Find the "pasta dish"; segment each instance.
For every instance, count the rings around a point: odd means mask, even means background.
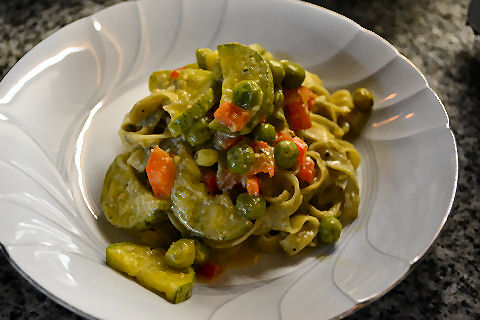
[[[113,268],[134,277],[138,282],[165,295],[174,304],[190,298],[196,275],[211,280],[223,271],[222,256],[246,246],[257,252],[282,252],[293,256],[306,248],[334,243],[339,237],[343,226],[357,217],[360,199],[356,171],[360,163],[360,155],[351,143],[344,138],[358,133],[368,118],[374,102],[372,94],[366,89],[327,91],[319,77],[292,61],[278,60],[259,44],[247,46],[236,43],[220,44],[216,50],[201,48],[195,51],[196,62],[173,70],[161,70],[151,73],[148,83],[150,94],[136,103],[124,119],[119,132],[124,151],[114,159],[106,174],[101,195],[101,206],[107,220],[115,226],[126,230],[138,238],[138,243],[123,242],[110,245],[107,249],[107,264]]]

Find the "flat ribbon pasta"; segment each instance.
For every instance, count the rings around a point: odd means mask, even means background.
[[[278,242],[282,248],[287,254],[292,255],[297,254],[301,250],[311,243],[318,233],[320,224],[319,220],[315,217],[307,215],[295,215],[290,218],[290,225],[291,227],[290,234],[284,239]]]
[[[269,204],[263,216],[255,223],[257,230],[254,234],[261,234],[271,229],[281,231],[290,231],[290,224],[289,217],[298,209],[302,202],[303,197],[300,191],[299,182],[295,175],[289,172],[277,173],[284,177],[285,189],[279,196],[273,198],[269,197],[265,197],[265,199]],[[286,190],[293,189],[293,194]]]

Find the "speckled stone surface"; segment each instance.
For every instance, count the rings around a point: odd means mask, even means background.
[[[480,129],[480,37],[475,37],[471,29],[465,25],[469,0],[324,0],[311,1],[343,14],[385,38],[394,45],[422,71],[443,102],[451,120],[451,126],[457,139],[460,168],[457,194],[451,214],[441,234],[422,260],[402,282],[383,297],[355,313],[348,319],[480,319],[480,222],[480,149],[479,145]],[[0,4],[0,77],[4,76],[12,65],[41,40],[70,22],[98,11],[119,1],[83,0],[68,1],[42,0],[2,0]],[[0,253],[0,319],[74,319],[79,317],[51,300],[22,278],[8,262],[5,256]]]

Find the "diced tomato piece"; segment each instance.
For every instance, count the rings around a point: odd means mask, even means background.
[[[195,269],[195,272],[205,278],[209,280],[212,280],[217,277],[221,274],[223,273],[224,269],[223,267],[219,265],[209,261],[207,261],[207,262],[200,266]]]
[[[302,181],[304,181],[310,184],[313,183],[315,176],[315,167],[314,162],[311,158],[307,156],[304,162],[300,165],[299,172],[297,173],[297,177]]]
[[[264,115],[259,121],[259,123],[264,123],[266,120],[266,115]]]
[[[203,176],[203,180],[206,185],[208,190],[211,195],[215,195],[220,194],[220,190],[217,184],[216,178],[216,174],[215,172],[211,170],[207,170],[204,174]]]
[[[181,71],[185,69],[185,67],[180,67],[182,68],[177,68],[172,71],[170,75],[170,78],[173,79],[177,79]]]
[[[256,196],[260,195],[259,194],[259,188],[258,179],[256,175],[252,175],[252,176],[247,177],[246,186],[247,191],[249,195]]]
[[[303,140],[298,137],[293,137],[292,140],[297,146],[299,151],[298,163],[301,164],[305,161],[307,149],[308,149],[308,145]]]
[[[296,130],[302,130],[310,128],[312,124],[311,125],[310,113],[308,107],[308,99],[306,100],[304,99],[305,93],[302,97],[301,91],[305,92],[307,88],[303,87],[293,89],[289,89],[285,90],[284,109],[286,116],[288,122],[291,129]]]
[[[249,111],[235,105],[230,102],[226,102],[221,104],[218,109],[214,113],[214,117],[221,123],[227,127],[233,132],[240,131],[250,120],[251,116]]]
[[[152,151],[146,166],[146,170],[147,176],[155,196],[164,199],[169,198],[172,189],[175,176],[175,166],[173,160],[168,153],[156,146]]]

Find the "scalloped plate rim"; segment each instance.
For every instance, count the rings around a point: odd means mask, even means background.
[[[457,146],[454,135],[450,127],[450,121],[444,105],[437,95],[430,86],[427,79],[419,69],[408,59],[398,51],[395,47],[382,37],[375,33],[361,26],[356,22],[334,11],[318,6],[314,4],[297,0],[280,0],[280,1],[301,3],[305,6],[309,6],[313,9],[327,12],[337,18],[348,22],[352,22],[359,32],[363,32],[378,39],[399,57],[406,61],[425,82],[425,88],[434,94],[437,101],[441,106],[447,118],[446,129],[450,131],[451,140],[455,154],[455,168],[454,181],[450,199],[441,223],[434,236],[422,252],[413,261],[398,279],[393,284],[382,291],[375,294],[364,301],[358,303],[348,310],[336,316],[335,318],[342,318],[371,303],[383,296],[405,278],[421,260],[437,238],[449,216],[454,202],[458,180],[458,153]],[[93,316],[85,312],[66,302],[59,297],[42,287],[34,280],[21,268],[16,263],[14,259],[10,256],[8,251],[4,244],[0,242],[0,250],[9,262],[18,273],[37,289],[51,299],[69,310],[81,316],[88,318],[94,318]],[[59,32],[63,30],[68,26],[84,21],[99,13],[109,10],[114,7],[125,5],[125,3],[119,3],[103,9],[89,16],[84,17],[72,22],[56,31],[38,43],[15,64],[9,70],[0,80],[0,88],[5,85],[6,80],[13,80],[19,76],[14,77],[21,66],[24,60],[34,54],[38,46],[43,45]],[[144,0],[138,0],[137,2],[147,2]]]

